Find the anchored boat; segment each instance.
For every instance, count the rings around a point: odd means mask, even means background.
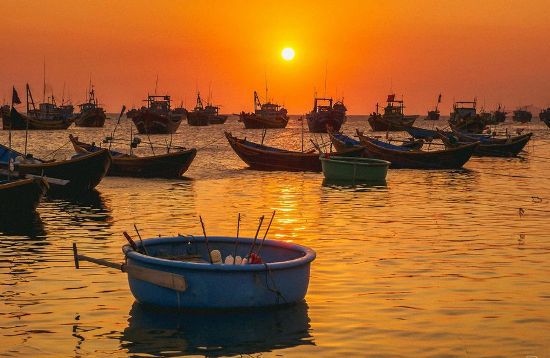
[[[403,100],[395,100],[395,94],[390,94],[387,98],[387,104],[384,108],[384,114],[379,114],[379,104],[376,105],[376,112],[371,114],[368,119],[368,121],[373,131],[401,131],[403,128],[412,126],[418,117],[418,115],[404,115],[404,104]]]
[[[78,105],[80,109],[80,113],[77,113],[75,117],[75,125],[81,127],[103,127],[105,122],[106,118],[105,110],[101,107],[98,104],[97,98],[95,96],[95,91],[92,84],[90,82],[90,88],[88,94],[87,102]]]
[[[36,108],[30,87],[27,83],[26,87],[27,97],[27,114],[20,113],[15,107],[12,107],[10,112],[2,111],[3,129],[7,130],[11,128],[11,130],[66,130],[74,121],[72,105],[65,105],[57,106],[54,95],[48,98],[49,102],[40,103],[38,108]]]
[[[0,216],[9,216],[34,213],[42,198],[45,194],[49,187],[45,179],[38,177],[33,178],[10,178],[12,179],[4,178],[5,179],[0,178]]]
[[[75,265],[78,269],[81,261],[88,261],[120,270],[127,273],[130,290],[139,303],[161,307],[174,308],[202,308],[215,309],[265,307],[299,302],[304,299],[309,285],[310,265],[316,255],[312,249],[291,243],[271,240],[264,240],[257,252],[261,251],[261,259],[258,263],[238,264],[231,263],[223,264],[229,256],[253,257],[256,239],[225,237],[179,237],[150,238],[124,247],[125,263],[120,264],[92,258],[78,253],[76,244],[73,244]],[[213,263],[214,251],[218,251],[221,263]]]
[[[453,110],[450,115],[449,123],[462,131],[473,133],[481,133],[485,129],[487,124],[484,119],[479,116],[476,108],[477,102],[474,98],[474,101],[458,101],[453,104]]]
[[[440,94],[439,94],[437,102],[434,109],[429,111],[428,112],[427,117],[424,119],[429,120],[439,120],[440,116],[440,112],[438,108],[438,107],[441,102],[442,95]]]
[[[180,178],[188,169],[196,155],[197,151],[195,148],[190,149],[176,148],[174,151],[162,154],[142,157],[110,150],[109,151],[112,157],[112,162],[107,175],[111,176],[159,178]],[[85,143],[78,141],[78,137],[68,135],[76,152],[81,154],[94,153],[105,149],[98,147],[94,144]]]
[[[347,109],[343,103],[343,101],[338,101],[334,103],[332,98],[314,98],[314,106],[311,112],[306,115],[309,131],[313,133],[326,133],[330,131],[339,131],[346,120],[346,113]]]
[[[549,108],[541,110],[541,111],[539,114],[539,119],[542,121],[550,128],[550,106]]]
[[[526,123],[531,122],[532,117],[532,113],[531,112],[527,110],[527,107],[523,107],[521,108],[516,109],[518,110],[513,111],[513,121],[522,123]]]
[[[384,183],[388,169],[391,163],[387,161],[378,159],[355,157],[343,157],[327,155],[321,155],[320,159],[322,164],[322,169],[324,176],[327,180],[340,181],[357,181],[377,183]]]
[[[147,103],[147,107],[143,107],[129,115],[138,130],[139,134],[171,134],[176,132],[182,121],[186,116],[187,111],[183,108],[171,109],[171,97],[168,95],[157,96],[159,95],[149,95],[146,101]]]
[[[287,126],[289,119],[287,111],[284,107],[274,103],[268,102],[262,104],[256,91],[254,91],[254,113],[246,113],[243,111],[239,116],[239,121],[244,123],[245,128],[250,129],[284,128]]]
[[[226,122],[228,115],[219,115],[219,106],[215,106],[211,103],[209,103],[204,107],[199,93],[197,93],[197,100],[196,105],[193,111],[187,113],[188,124],[192,126],[205,126],[211,124],[222,124]]]
[[[362,144],[365,145],[365,153],[368,157],[378,159],[385,160],[391,162],[390,168],[417,169],[460,169],[470,159],[479,143],[468,143],[455,148],[432,151],[408,150],[364,135],[360,131],[356,131]]]

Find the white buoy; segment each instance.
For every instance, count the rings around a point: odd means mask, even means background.
[[[227,265],[232,265],[234,262],[235,261],[232,255],[228,255],[225,259],[224,263]]]
[[[218,250],[212,250],[210,254],[211,260],[213,264],[222,264],[222,256],[220,251]]]
[[[233,262],[237,265],[243,264],[242,263],[242,258],[240,256],[236,256],[235,258],[235,262]]]
[[[249,259],[245,258],[243,259],[241,264],[244,265],[248,264],[248,260]]]

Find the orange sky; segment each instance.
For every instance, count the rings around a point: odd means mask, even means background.
[[[223,112],[229,113],[252,109],[252,93],[256,88],[263,96],[266,73],[271,97],[287,106],[290,113],[301,114],[311,109],[314,89],[323,94],[326,65],[328,69],[327,94],[344,98],[350,114],[361,114],[373,111],[377,101],[383,102],[392,84],[397,95],[403,94],[409,113],[423,113],[433,105],[439,91],[443,93],[442,113],[448,113],[453,100],[475,97],[490,110],[500,101],[509,108],[532,104],[540,107],[550,105],[550,40],[550,0],[362,1],[174,1],[168,0],[146,1],[66,1],[2,0],[0,41],[4,50],[0,60],[0,99],[9,100],[11,85],[15,84],[23,97],[25,82],[29,82],[37,99],[42,97],[42,61],[46,58],[48,84],[60,99],[64,82],[74,104],[83,100],[90,73],[101,101],[109,111],[117,112],[121,105],[140,105],[148,92],[154,92],[157,73],[159,77],[159,92],[169,92],[177,102],[184,100],[187,107],[192,107],[197,86],[206,96],[211,82],[215,102],[221,104]],[[284,62],[279,55],[284,46],[293,47],[297,53],[294,62]]]

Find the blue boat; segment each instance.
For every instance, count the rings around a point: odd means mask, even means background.
[[[412,126],[410,127],[404,127],[403,129],[413,137],[419,139],[430,140],[439,138],[439,134],[438,134],[437,130],[433,130],[427,129]]]
[[[265,240],[260,254],[264,263],[258,264],[213,264],[207,261],[207,247],[204,237],[181,237],[172,237],[148,239],[137,245],[138,251],[127,245],[122,248],[127,260],[122,271],[127,271],[130,289],[137,301],[143,304],[171,308],[244,308],[272,306],[302,301],[306,294],[309,282],[310,264],[316,257],[314,250],[298,245],[281,241]],[[159,277],[166,273],[184,281],[183,287],[175,289],[160,286],[147,279],[137,279],[141,269],[151,272],[157,272]],[[234,254],[236,239],[231,237],[208,237],[209,250],[220,250],[222,259]],[[239,237],[236,255],[243,257],[248,255],[253,239]],[[203,260],[186,260],[185,257],[199,257]],[[145,247],[147,254],[139,253]]]

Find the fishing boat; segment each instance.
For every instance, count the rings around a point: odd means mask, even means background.
[[[316,255],[312,249],[292,243],[269,240],[265,240],[261,245],[261,263],[245,264],[231,264],[213,263],[213,251],[218,251],[223,263],[230,256],[251,257],[250,253],[257,247],[255,239],[226,237],[186,237],[178,236],[147,239],[123,247],[124,263],[120,264],[79,254],[75,243],[73,249],[76,269],[80,267],[80,261],[87,261],[121,270],[127,273],[130,290],[137,301],[142,304],[170,308],[204,308],[215,309],[264,307],[288,304],[303,301],[308,288],[310,273],[310,265]]]
[[[342,101],[337,101],[333,103],[333,98],[315,98],[314,100],[314,105],[312,111],[307,114],[306,117],[309,131],[313,133],[326,133],[329,131],[339,131],[346,120],[346,113],[347,109]]]
[[[40,103],[38,108],[36,108],[30,87],[27,83],[26,87],[27,99],[27,114],[20,113],[15,107],[12,107],[10,113],[2,111],[3,129],[8,130],[11,126],[11,130],[64,130],[71,126],[74,121],[72,105],[67,105],[57,106],[54,96],[48,97],[49,102]]]
[[[322,165],[322,171],[324,176],[327,180],[340,181],[356,181],[378,183],[384,183],[386,178],[388,169],[391,163],[387,161],[378,159],[355,157],[343,157],[328,155],[321,155],[320,158]]]
[[[107,175],[110,176],[135,177],[152,178],[180,178],[187,170],[196,156],[197,151],[195,148],[189,149],[179,148],[175,148],[175,150],[167,153],[156,155],[140,157],[132,154],[127,154],[112,150],[108,150],[112,157],[112,162]],[[95,153],[106,149],[96,146],[94,142],[91,144],[80,142],[76,136],[68,135],[76,152],[82,154]]]
[[[228,115],[219,115],[219,106],[214,106],[212,103],[208,102],[206,106],[203,106],[202,100],[199,93],[197,93],[197,100],[196,105],[193,111],[188,112],[187,116],[188,124],[192,126],[205,126],[211,124],[222,124],[226,122]]]
[[[529,133],[517,136],[507,136],[503,138],[500,138],[489,135],[473,135],[461,132],[455,128],[452,127],[452,134],[440,132],[440,137],[448,148],[456,147],[464,143],[473,143],[478,142],[479,144],[474,152],[474,156],[495,157],[515,157],[523,150],[531,138],[533,133]]]
[[[494,123],[501,123],[505,122],[507,115],[507,113],[504,108],[503,109],[499,103],[497,110],[493,112],[492,117]]]
[[[376,105],[376,111],[369,116],[368,121],[373,131],[401,131],[403,128],[412,126],[418,117],[418,115],[404,115],[404,104],[403,100],[395,100],[395,94],[390,94],[387,98],[387,104],[384,108],[384,114],[379,114],[379,104]]]
[[[479,143],[470,143],[459,146],[455,148],[432,151],[409,150],[366,136],[361,131],[356,131],[360,141],[365,147],[365,154],[371,158],[385,160],[391,162],[390,168],[415,169],[460,169],[470,159]]]
[[[5,179],[0,178],[0,216],[27,214],[34,213],[42,198],[48,190],[48,185],[46,181],[40,177],[34,178],[3,178]]]
[[[88,94],[87,102],[78,105],[80,109],[80,113],[77,113],[75,117],[75,125],[81,127],[103,127],[105,122],[106,118],[105,110],[98,105],[98,101],[95,95],[95,91],[92,84],[90,83]]]
[[[148,97],[145,101],[147,102],[147,106],[139,109],[128,118],[131,118],[137,129],[140,134],[171,134],[176,132],[183,119],[186,117],[187,112],[183,107],[172,109],[171,106],[171,97],[168,95],[148,95]]]
[[[550,106],[549,108],[541,110],[541,111],[539,114],[539,119],[542,121],[550,128]]]
[[[521,107],[523,108],[517,108],[519,109],[513,111],[513,121],[522,123],[526,123],[531,122],[532,116],[532,112],[528,111],[526,107]]]
[[[321,163],[319,159],[319,154],[313,150],[305,152],[293,151],[285,150],[251,142],[245,139],[240,139],[232,136],[230,132],[225,132],[226,137],[233,150],[241,159],[253,169],[262,170],[287,171],[306,171],[321,172]]]
[[[283,107],[277,104],[269,102],[262,104],[256,91],[254,91],[254,113],[249,113],[241,112],[239,116],[239,121],[244,123],[245,128],[250,129],[286,128],[289,118],[287,114],[287,110]]]
[[[461,131],[465,131],[471,133],[481,133],[485,129],[487,124],[485,122],[477,113],[477,102],[474,98],[474,101],[458,101],[453,104],[453,110],[450,115],[449,123],[460,129]]]
[[[38,176],[44,176],[59,179],[64,183],[50,182],[50,192],[56,194],[80,194],[94,189],[101,181],[106,174],[111,164],[111,156],[107,150],[103,150],[93,153],[81,155],[77,155],[70,159],[54,161],[48,161],[35,158],[31,154],[25,155],[0,144],[0,168],[9,170],[12,161],[14,170],[19,176],[24,176],[28,174]]]
[[[428,111],[427,118],[426,116],[425,120],[439,120],[440,118],[440,112],[438,108],[438,107],[441,102],[442,95],[440,93],[435,107],[433,110]]]
[[[412,126],[408,127],[404,127],[403,129],[410,135],[414,138],[421,139],[429,141],[431,141],[434,139],[439,139],[439,135],[437,130],[434,130],[428,129]]]
[[[360,141],[354,139],[342,133],[329,132],[330,139],[332,144],[338,153],[345,153],[349,152],[353,148],[364,148]],[[424,141],[425,140],[419,139],[417,140],[408,140],[400,141],[399,147],[406,149],[413,150],[417,150],[423,147]],[[358,153],[363,155],[363,152]],[[351,156],[350,154],[345,156]]]

